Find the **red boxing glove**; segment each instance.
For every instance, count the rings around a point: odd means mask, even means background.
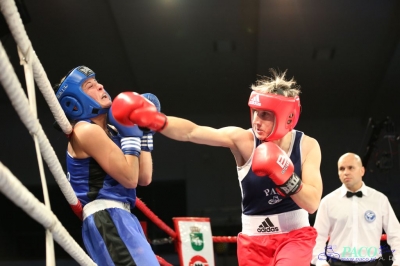
[[[160,131],[166,126],[167,122],[167,117],[163,114],[157,111],[157,108],[149,101],[137,93],[133,92],[123,92],[118,95],[113,101],[112,106],[112,114],[115,120],[123,125],[128,126],[137,125],[140,127],[145,127],[155,131]]]
[[[269,176],[272,180],[277,186],[277,191],[280,195],[285,196],[289,196],[295,194],[301,190],[302,186],[302,182],[301,180],[294,171],[294,166],[287,154],[278,146],[271,142],[265,142],[258,146],[255,151],[253,156],[252,165],[252,169],[254,173],[258,176]]]

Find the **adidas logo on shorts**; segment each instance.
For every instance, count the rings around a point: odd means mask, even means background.
[[[268,217],[258,226],[257,232],[263,233],[264,232],[278,232],[279,230],[279,228],[275,226],[274,225],[270,220]]]

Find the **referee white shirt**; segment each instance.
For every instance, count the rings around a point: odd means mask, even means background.
[[[393,265],[399,265],[400,255],[400,225],[390,204],[387,197],[380,192],[367,186],[363,182],[361,187],[358,191],[362,191],[363,195],[362,197],[355,196],[348,198],[346,194],[348,190],[344,184],[339,188],[325,196],[321,201],[317,212],[314,226],[318,233],[311,263],[317,265],[329,265],[324,257],[326,242],[329,239],[327,255],[342,260],[361,261],[367,258],[379,258],[381,251],[380,241],[383,227],[387,236],[387,241],[393,252]],[[382,253],[389,253],[389,248],[382,247]]]

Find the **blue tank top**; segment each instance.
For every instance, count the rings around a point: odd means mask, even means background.
[[[67,166],[67,176],[74,191],[83,206],[92,201],[98,199],[109,199],[131,204],[130,205],[132,209],[135,206],[136,196],[136,189],[128,189],[124,187],[104,171],[96,161],[91,157],[80,159],[74,158],[67,152],[66,160]],[[120,147],[120,138],[117,133],[111,127],[107,127],[111,135],[110,137],[117,146]],[[87,120],[83,120],[90,123],[91,121]]]
[[[239,180],[242,194],[242,213],[248,215],[271,215],[296,210],[301,208],[290,197],[283,197],[276,192],[276,185],[268,176],[262,177],[255,175],[251,168],[252,160],[254,152],[246,164],[241,167],[238,167]],[[291,160],[294,165],[294,171],[301,179],[301,151],[300,144],[304,133],[296,130],[292,130],[292,142],[289,151],[289,155]],[[263,143],[255,137],[253,132],[253,134],[255,141],[255,147]]]

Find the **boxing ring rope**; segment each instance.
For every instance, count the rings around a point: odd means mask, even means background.
[[[52,233],[53,239],[81,265],[96,265],[74,240],[60,222],[51,210],[37,199],[30,191],[26,189],[20,181],[0,162],[0,191],[18,206],[24,210],[28,215],[40,223]]]
[[[21,85],[6,54],[1,44],[1,76],[2,84],[20,118],[31,134],[38,137],[39,144],[42,155],[61,190],[70,205],[74,205],[78,204],[78,200],[74,192],[67,179],[60,163],[37,118],[32,119],[33,115],[28,102]],[[33,50],[30,53],[34,78],[56,120],[67,135],[72,132],[72,127],[67,119],[56,98],[53,90],[45,72],[39,60]],[[17,44],[21,51],[29,51],[32,47],[27,35],[16,7],[14,1],[10,0],[0,0],[1,9],[13,36]]]
[[[20,118],[30,133],[37,141],[41,153],[65,198],[74,211],[81,209],[80,203],[68,181],[58,159],[37,118],[29,106],[29,102],[1,43],[0,44],[0,80],[5,90]],[[13,174],[0,162],[0,191],[4,194],[18,206],[52,233],[55,241],[81,265],[96,265],[85,252],[68,233],[51,210],[33,196]],[[56,121],[64,133],[68,136],[72,131],[72,127],[60,106],[45,71],[33,49],[24,27],[16,6],[14,0],[0,0],[0,6],[4,17],[17,44],[19,51],[23,56],[23,61],[31,63],[34,79],[49,107]],[[138,197],[135,206],[155,224],[170,236],[171,242],[177,239],[177,233],[154,214]],[[236,236],[212,236],[213,243],[236,243]],[[172,265],[157,255],[160,265],[165,266]],[[381,240],[386,240],[386,235],[382,235]]]
[[[139,199],[141,198],[137,198],[136,203],[136,207],[147,217],[155,224],[166,233],[169,235],[172,240],[175,240],[177,235],[175,231],[167,225],[155,214]],[[237,241],[237,237],[235,236],[212,236],[213,242],[216,243],[236,243]],[[385,241],[387,240],[387,236],[386,234],[382,234],[380,241]]]
[[[65,115],[55,96],[50,82],[45,71],[33,49],[24,27],[16,6],[14,0],[0,0],[0,4],[1,10],[11,32],[13,37],[23,55],[31,54],[32,58],[26,58],[30,59],[33,67],[33,73],[35,81],[39,88],[56,120],[66,134],[72,133],[72,127]]]
[[[158,218],[158,216],[153,213],[139,198],[137,198],[136,203],[136,207],[147,217],[155,224],[166,233],[170,236],[172,240],[176,240],[176,232],[162,221],[162,220]],[[218,243],[222,242],[226,243],[227,242],[232,243],[236,243],[237,239],[235,236],[213,236],[213,242]]]
[[[0,48],[0,80],[12,104],[21,120],[35,140],[35,145],[40,151],[62,192],[70,205],[73,206],[79,205],[79,202],[74,193],[63,171],[60,163],[42,128],[36,116],[36,108],[32,108],[28,100],[16,75],[5,51],[1,43]],[[47,207],[38,201],[11,173],[2,163],[0,169],[2,186],[1,190],[6,196],[51,232],[57,242],[78,262],[82,265],[96,265],[74,240],[60,223],[50,209],[49,204]],[[23,61],[28,62],[32,66],[34,78],[58,122],[63,125],[66,132],[71,131],[72,128],[55,98],[54,94],[49,81],[39,60],[33,51],[14,1],[8,0],[1,0],[0,5],[3,15],[18,46],[19,53],[23,55]],[[47,263],[54,266],[54,251],[50,257],[46,256]],[[49,244],[46,237],[46,242],[47,252],[49,253],[48,247],[52,248],[52,243]],[[47,188],[44,183],[43,185],[45,200]],[[39,168],[41,169],[40,159],[38,156],[39,164]],[[30,68],[25,67],[25,72]],[[32,98],[31,91],[28,92]],[[27,78],[30,73],[26,73]]]
[[[24,125],[37,141],[40,151],[64,196],[75,212],[81,210],[81,205],[67,179],[61,165],[38,120],[33,112],[29,107],[30,104],[16,75],[5,51],[0,42],[0,80],[12,104]],[[0,177],[1,191],[13,202],[46,228],[53,234],[54,238],[76,261],[82,265],[96,265],[73,239],[60,223],[51,210],[33,196],[4,165],[0,161]],[[19,52],[24,57],[20,60],[31,63],[34,79],[45,99],[56,121],[65,134],[68,135],[72,132],[72,126],[66,117],[57,100],[43,67],[35,53],[26,32],[14,1],[10,0],[0,0],[0,7],[11,33],[17,44]],[[171,265],[157,255],[160,264],[164,266]],[[22,193],[25,197],[19,197]]]

